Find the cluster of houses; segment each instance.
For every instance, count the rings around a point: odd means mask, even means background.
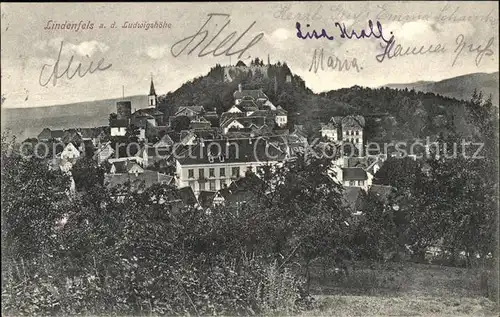
[[[167,118],[158,108],[158,101],[152,78],[147,107],[132,112],[131,102],[125,100],[116,102],[117,112],[110,115],[109,126],[62,130],[44,129],[38,136],[38,142],[58,142],[64,145],[51,158],[51,165],[70,174],[72,166],[83,156],[91,157],[100,164],[109,163],[105,178],[105,185],[115,188],[120,185],[131,184],[133,190],[142,191],[155,184],[168,184],[178,188],[180,200],[186,204],[196,205],[207,208],[216,204],[245,201],[249,199],[246,187],[249,182],[257,181],[257,171],[264,165],[276,165],[295,158],[298,153],[304,153],[309,146],[308,136],[299,124],[290,129],[287,111],[279,105],[275,106],[261,89],[243,89],[241,83],[233,94],[234,105],[218,115],[217,109],[206,109],[201,106],[189,106],[179,107],[173,116]],[[320,134],[330,142],[341,145],[347,142],[354,145],[359,151],[358,157],[340,157],[335,160],[331,175],[346,187],[345,196],[347,202],[354,212],[358,210],[359,200],[363,193],[372,190],[380,193],[385,197],[388,191],[380,186],[371,184],[374,176],[385,160],[384,156],[363,156],[363,135],[365,120],[362,116],[334,117],[321,128]],[[188,127],[179,131],[173,129],[174,122],[182,119],[189,122]],[[134,151],[129,151],[130,136],[137,141]]]

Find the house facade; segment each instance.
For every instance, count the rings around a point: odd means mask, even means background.
[[[63,160],[71,161],[80,158],[80,157],[81,154],[79,149],[72,143],[68,143],[63,150],[60,155],[60,158]]]
[[[125,136],[127,131],[128,125],[129,125],[127,119],[114,119],[110,121],[110,135],[113,136]]]
[[[185,157],[177,158],[176,165],[177,186],[180,187],[190,186],[196,195],[203,191],[218,191],[227,187],[234,181],[245,176],[247,172],[257,172],[260,166],[268,164],[274,165],[283,161],[286,157],[286,152],[271,144],[263,140],[250,139],[218,140],[203,141],[180,155]]]
[[[342,139],[344,142],[348,142],[354,145],[358,150],[361,156],[363,152],[363,130],[365,125],[365,121],[363,117],[358,115],[359,116],[347,116],[342,119]]]

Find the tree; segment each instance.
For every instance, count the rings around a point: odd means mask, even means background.
[[[91,158],[84,157],[76,161],[71,170],[73,178],[75,182],[76,190],[81,191],[83,190],[88,191],[92,189],[97,188],[97,190],[101,190],[104,185],[104,175],[106,172],[105,167],[98,165],[96,161]]]
[[[190,119],[186,116],[177,116],[172,119],[171,124],[172,129],[177,132],[181,132],[180,131],[189,129],[190,123]]]
[[[306,267],[305,274],[309,279],[309,267],[315,259],[322,257],[328,257],[340,262],[347,257],[349,253],[347,245],[348,233],[348,227],[345,223],[349,218],[349,213],[342,205],[342,186],[327,175],[332,163],[329,159],[299,156],[297,160],[285,163],[282,167],[265,167],[259,173],[262,181],[256,183],[248,189],[259,198],[247,207],[258,212],[259,226],[255,234],[264,241],[255,244],[274,256],[279,262],[288,261],[287,257],[292,257],[300,260]]]
[[[110,113],[109,118],[109,123],[114,120],[116,120],[118,116],[117,115],[116,113]]]
[[[140,133],[140,128],[133,124],[130,124],[126,131],[125,136],[125,138],[127,138],[129,142],[138,142],[138,137]]]
[[[69,177],[60,171],[50,170],[46,161],[35,157],[25,158],[14,152],[9,154],[5,149],[9,149],[9,142],[2,137],[2,167],[1,171],[2,213],[2,254],[9,258],[30,258],[44,254],[53,255],[56,246],[55,229],[57,222],[62,219],[66,211],[65,205],[69,188]]]
[[[373,183],[378,184],[391,186],[397,188],[405,188],[413,186],[418,183],[423,176],[422,167],[422,162],[416,161],[408,157],[399,158],[395,157],[389,157],[384,163],[374,176]]]

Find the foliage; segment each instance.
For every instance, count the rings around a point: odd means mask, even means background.
[[[35,157],[25,158],[9,149],[8,140],[2,139],[2,168],[1,172],[2,212],[2,255],[16,257],[29,257],[44,254],[52,254],[55,241],[53,235],[56,223],[62,218],[65,211],[64,206],[61,202],[65,200],[69,185],[69,177],[60,171],[53,171],[45,161]]]
[[[190,119],[186,116],[176,116],[171,119],[171,126],[174,131],[178,132],[189,129],[190,123]]]
[[[371,111],[390,110],[392,118],[383,123],[397,128],[387,130],[380,138],[401,138],[437,134],[441,145],[455,143],[462,139],[484,143],[484,159],[477,160],[467,157],[430,156],[427,160],[389,159],[376,175],[376,182],[394,187],[387,200],[370,193],[366,194],[363,217],[354,218],[343,205],[342,186],[330,177],[332,161],[326,159],[302,156],[278,166],[266,166],[238,181],[244,199],[206,210],[179,206],[179,192],[169,185],[155,185],[142,192],[133,192],[128,184],[118,189],[108,189],[102,185],[104,169],[85,157],[75,164],[73,174],[79,193],[68,196],[69,180],[67,175],[50,169],[46,161],[34,157],[24,158],[19,155],[15,141],[2,136],[2,251],[3,313],[10,315],[134,314],[140,315],[233,315],[300,314],[314,303],[308,295],[311,268],[318,260],[345,268],[349,259],[391,260],[394,254],[408,251],[420,259],[428,247],[439,245],[445,255],[456,256],[463,252],[472,266],[478,256],[481,261],[495,251],[494,234],[497,205],[496,160],[498,134],[493,107],[478,94],[460,108],[468,119],[462,122],[453,118],[437,126],[429,117],[441,115],[449,119],[454,110],[429,105],[442,102],[451,108],[456,102],[431,95],[406,91],[374,90],[360,88],[314,95],[296,79],[275,89],[273,81],[263,78],[253,84],[264,84],[274,102],[282,102],[285,109],[306,113],[306,118],[319,113],[362,113],[361,104]],[[204,100],[206,106],[229,107],[235,83],[223,84],[219,79],[221,68],[219,64],[208,77],[196,79],[177,93],[165,96],[164,104],[188,104]],[[284,72],[288,67],[271,65],[270,71]],[[377,134],[376,121],[367,119],[373,134]],[[129,141],[133,133],[123,138],[113,138],[113,142]],[[415,113],[421,116],[420,122],[410,123]],[[350,277],[362,285],[366,278]],[[198,93],[191,91],[198,85],[205,87]],[[474,128],[465,132],[457,126]],[[423,172],[423,165],[430,167],[428,173]],[[403,110],[398,112],[397,102],[401,103]],[[300,273],[294,267],[305,268]]]
[[[91,158],[83,157],[76,162],[73,166],[71,171],[76,187],[76,191],[85,190],[89,190],[94,187],[101,188],[104,184],[104,175],[106,172],[105,166],[99,166],[96,161]]]

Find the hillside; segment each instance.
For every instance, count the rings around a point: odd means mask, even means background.
[[[82,127],[104,126],[108,124],[109,113],[116,112],[116,102],[124,98],[109,99],[93,101],[87,101],[69,104],[40,107],[24,108],[2,108],[1,113],[1,122],[2,130],[9,129],[20,139],[22,140],[28,137],[35,137],[46,127],[53,129],[60,129]],[[147,96],[136,95],[127,97],[124,99],[132,101],[132,109],[137,109],[144,108],[148,106]]]
[[[185,83],[175,91],[158,97],[159,107],[167,116],[172,115],[178,107],[192,105],[204,106],[208,110],[216,110],[219,114],[231,107],[234,101],[233,94],[240,82],[246,90],[261,88],[275,105],[279,105],[288,111],[290,124],[303,124],[312,135],[319,130],[320,122],[325,122],[335,115],[361,114],[367,118],[365,135],[367,140],[379,142],[420,138],[456,131],[467,133],[469,126],[465,121],[466,115],[464,103],[447,95],[469,100],[474,88],[481,88],[485,93],[494,92],[498,101],[498,73],[490,74],[470,74],[433,83],[423,81],[411,84],[398,84],[390,85],[392,89],[386,87],[374,89],[356,86],[317,94],[313,93],[299,76],[293,74],[286,64],[279,63],[268,66],[268,73],[264,76],[250,72],[241,72],[230,82],[224,81],[224,67],[217,65],[206,74]],[[115,104],[118,98],[47,107],[16,109],[2,109],[2,129],[9,128],[22,139],[35,136],[45,127],[56,129],[107,125],[109,113],[115,112]],[[143,108],[147,106],[147,96],[133,96],[125,98],[132,101],[132,108]],[[292,82],[285,80],[287,75],[292,75]]]
[[[421,81],[413,83],[401,84],[391,84],[385,85],[385,87],[397,89],[403,89],[408,88],[409,90],[413,89],[424,92],[429,92],[461,100],[467,100],[475,89],[482,91],[484,95],[488,96],[491,93],[493,104],[498,105],[499,99],[499,94],[498,90],[499,84],[499,72],[493,73],[475,73],[451,78],[436,82]]]

